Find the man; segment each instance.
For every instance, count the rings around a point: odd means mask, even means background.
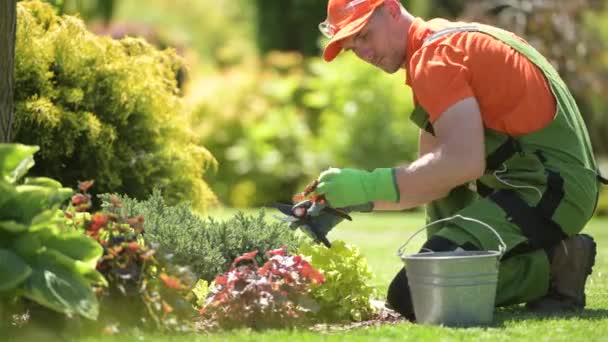
[[[582,309],[585,305],[584,286],[595,260],[596,246],[591,236],[579,234],[595,210],[601,181],[586,129],[572,95],[555,70],[542,56],[522,39],[501,29],[479,24],[455,23],[440,19],[424,21],[409,14],[397,0],[328,0],[328,19],[320,25],[321,31],[331,39],[324,52],[324,59],[329,62],[343,50],[353,52],[361,59],[391,74],[404,68],[417,107],[410,117],[420,128],[420,157],[408,165],[375,169],[371,171],[332,168],[320,174],[316,194],[323,194],[333,207],[345,207],[367,204],[374,210],[402,210],[426,204],[428,223],[458,215],[482,221],[496,229],[507,245],[507,252],[501,260],[496,300],[498,306],[527,302],[530,309],[549,312]],[[497,250],[498,243],[492,233],[470,221],[456,218],[430,227],[423,249],[435,251],[468,250]],[[390,306],[408,318],[415,319],[405,271],[401,270],[390,284],[387,301]]]

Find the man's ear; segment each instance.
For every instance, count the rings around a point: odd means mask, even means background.
[[[384,4],[385,8],[390,16],[394,18],[398,17],[401,13],[401,9],[400,4],[397,0],[386,0]]]

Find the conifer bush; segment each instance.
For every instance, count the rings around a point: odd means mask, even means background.
[[[170,204],[187,199],[200,211],[217,200],[201,176],[217,162],[207,150],[196,142],[187,125],[187,113],[177,86],[176,75],[182,65],[181,59],[171,49],[160,51],[141,39],[128,38],[117,41],[90,33],[80,19],[70,16],[57,16],[50,5],[36,1],[23,1],[18,3],[18,20],[16,48],[15,111],[14,141],[41,146],[41,151],[32,174],[49,176],[69,185],[83,179],[95,179],[97,192],[118,192],[140,198],[148,196],[154,187],[160,188]]]
[[[285,246],[292,251],[299,245],[299,239],[294,231],[282,222],[268,222],[263,211],[256,215],[247,215],[240,213],[225,221],[220,221],[210,217],[203,218],[194,213],[186,202],[173,206],[167,205],[159,191],[155,191],[147,200],[137,200],[124,196],[114,195],[121,203],[122,214],[130,217],[141,216],[145,217],[144,230],[144,237],[146,241],[163,253],[172,255],[172,263],[182,266],[189,267],[196,277],[210,282],[217,276],[227,271],[234,259],[245,253],[255,250],[259,250],[258,262],[262,264],[265,260],[264,253]],[[108,208],[112,206],[112,195],[101,194],[103,208]]]

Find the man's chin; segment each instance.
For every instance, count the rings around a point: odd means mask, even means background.
[[[401,68],[400,64],[399,66],[380,66],[378,67],[386,73],[389,74],[393,74],[400,70]]]

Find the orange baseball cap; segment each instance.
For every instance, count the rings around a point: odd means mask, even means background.
[[[342,51],[342,40],[358,32],[364,27],[371,15],[377,7],[384,3],[384,0],[329,0],[328,5],[328,15],[326,20],[319,25],[320,31],[327,37],[331,39],[327,46],[325,47],[323,55],[325,61],[330,62]]]

